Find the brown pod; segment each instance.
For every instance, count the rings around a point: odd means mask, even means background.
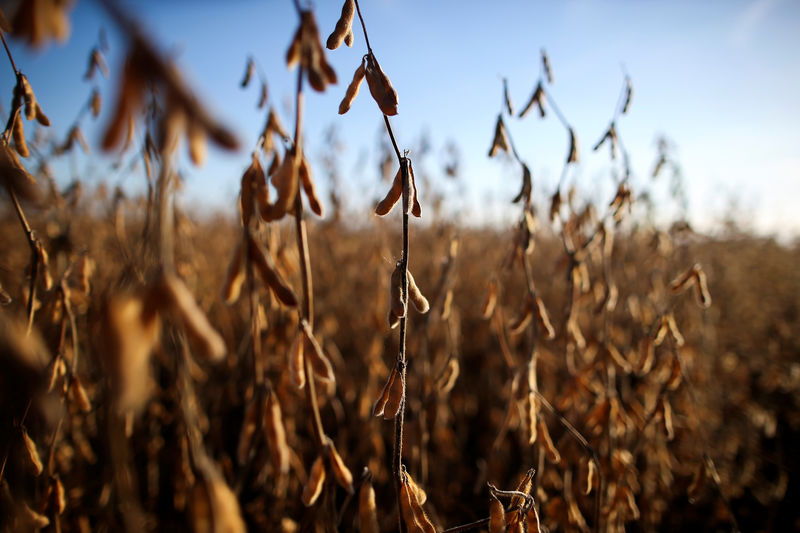
[[[270,391],[267,398],[266,408],[264,412],[264,425],[266,432],[266,436],[270,451],[270,457],[272,464],[274,470],[282,475],[288,474],[289,470],[291,453],[286,440],[286,433],[283,421],[280,405],[277,397],[274,392]]]
[[[252,57],[248,57],[245,73],[241,82],[240,81],[240,86],[243,88],[247,87],[254,73],[255,69],[255,65],[254,61]]]
[[[674,439],[674,430],[672,413],[672,409],[670,403],[663,396],[659,398],[657,406],[657,411],[661,416],[661,421],[666,434],[667,440],[670,441]]]
[[[481,317],[488,320],[493,315],[497,301],[497,283],[493,278],[489,283],[487,290],[487,294],[481,310]]]
[[[319,379],[326,382],[335,382],[335,375],[329,359],[316,339],[311,332],[304,319],[303,331],[305,338],[305,343],[304,354],[308,359],[311,365],[314,375]]]
[[[345,0],[342,8],[340,17],[337,22],[335,29],[328,38],[326,45],[328,49],[333,50],[337,49],[342,43],[344,41],[347,34],[352,32],[351,28],[355,12],[355,4],[354,0]]]
[[[349,47],[352,47],[354,43],[354,35],[353,31],[351,26],[351,28],[345,35],[344,40],[345,44]]]
[[[696,282],[696,271],[699,265],[695,264],[684,272],[670,283],[670,290],[674,293],[678,293],[688,288],[691,284]]]
[[[515,335],[521,333],[525,327],[529,324],[533,316],[533,306],[530,298],[526,298],[524,306],[518,315],[509,325],[510,333]]]
[[[259,100],[257,104],[257,109],[262,109],[266,106],[268,98],[268,92],[267,85],[262,82],[260,86],[260,91]]]
[[[569,131],[570,140],[569,149],[567,163],[579,163],[578,145],[578,141],[574,131],[570,126]]]
[[[278,272],[277,268],[265,249],[254,239],[248,235],[248,247],[250,260],[256,268],[256,272],[264,284],[268,286],[279,300],[288,307],[297,307],[297,299],[293,291],[284,281]]]
[[[400,198],[402,194],[402,170],[398,169],[393,181],[390,189],[385,197],[376,205],[375,213],[380,216],[388,214]]]
[[[198,306],[191,293],[182,280],[171,274],[164,274],[155,286],[155,290],[161,293],[166,297],[171,310],[177,315],[186,330],[197,342],[204,356],[213,361],[218,361],[223,358],[227,350],[223,339],[210,323],[202,310]]]
[[[403,521],[409,533],[423,533],[424,531],[415,513],[413,504],[416,502],[411,492],[407,482],[405,480],[401,483],[400,496],[400,508]]]
[[[243,257],[243,249],[241,241],[235,249],[227,270],[224,284],[222,290],[222,296],[223,300],[226,304],[230,305],[237,301],[240,295],[243,284],[245,280],[245,273]]]
[[[406,312],[406,304],[403,299],[402,290],[402,273],[403,275],[402,263],[398,261],[392,273],[390,280],[390,309],[393,316],[400,318],[404,317]]]
[[[505,533],[506,529],[505,510],[499,499],[493,494],[491,496],[490,507],[489,533]]]
[[[536,87],[529,100],[519,114],[517,118],[523,118],[536,103],[541,118],[545,117],[545,113],[544,107],[545,95],[541,82],[539,82]]]
[[[401,407],[404,391],[403,376],[401,371],[396,368],[393,372],[396,374],[391,384],[391,387],[388,393],[388,397],[383,410],[383,417],[387,420],[394,418],[398,413]]]
[[[554,444],[550,435],[547,427],[542,418],[538,420],[537,426],[538,432],[541,437],[540,442],[544,449],[547,455],[547,457],[552,463],[556,464],[560,462],[561,458],[560,454]]]
[[[96,88],[91,95],[90,106],[92,113],[93,117],[97,118],[100,113],[102,105],[102,101],[100,93]],[[37,112],[37,120],[41,121]]]
[[[440,393],[445,394],[449,393],[453,388],[460,373],[460,365],[458,359],[451,358],[444,372],[437,382],[437,387]]]
[[[308,200],[310,209],[318,216],[323,216],[323,209],[318,198],[312,178],[309,164],[304,155],[301,158],[298,171],[301,184],[302,184],[304,192]]]
[[[418,218],[421,216],[421,206],[418,200],[418,192],[416,186],[415,178],[412,165],[410,159],[407,159],[408,163],[409,173],[409,178],[411,193],[410,203],[411,203],[410,211],[412,215]]]
[[[684,337],[680,332],[674,317],[673,313],[669,312],[665,318],[670,334],[674,341],[676,346],[680,347],[684,345],[685,341]]]
[[[34,474],[36,476],[40,475],[43,470],[43,465],[35,443],[28,434],[24,427],[21,431],[21,435],[24,448],[24,454],[27,463]]]
[[[623,105],[621,113],[625,115],[628,111],[631,103],[633,90],[632,81],[630,77],[626,75],[625,81],[626,85],[625,94],[625,101]]]
[[[255,151],[252,155],[252,159],[251,163],[242,176],[240,190],[240,196],[241,222],[244,227],[248,226],[253,213],[255,196],[259,181],[265,181],[264,173]],[[264,182],[264,190],[267,186]]]
[[[248,405],[243,418],[242,427],[240,431],[239,441],[237,449],[237,461],[241,466],[247,461],[252,449],[253,438],[261,415],[261,410],[263,403],[263,399],[262,395],[257,393]]]
[[[511,151],[506,128],[501,115],[498,115],[493,141],[489,153],[489,157],[493,157],[501,150],[510,153]]]
[[[583,490],[584,495],[589,495],[594,485],[595,480],[598,474],[597,471],[597,465],[593,459],[588,459],[588,470],[586,480],[586,485],[584,491]]]
[[[544,304],[540,297],[536,296],[535,299],[536,314],[539,325],[545,330],[547,340],[551,340],[555,338],[555,332]]]
[[[80,380],[76,375],[70,380],[69,390],[70,396],[80,410],[85,413],[91,412],[92,407],[88,395]]]
[[[346,89],[346,93],[339,106],[338,112],[340,115],[346,113],[350,108],[354,100],[360,91],[360,87],[365,77],[365,61],[364,59],[354,73],[353,78],[351,82]]]
[[[695,271],[696,287],[695,285],[697,303],[703,308],[709,308],[712,302],[710,293],[708,289],[706,276],[703,270],[697,264]]]
[[[329,440],[327,441],[326,448],[330,462],[331,468],[338,484],[350,494],[354,494],[353,483],[353,477],[351,472],[347,467],[336,449],[335,445]]]
[[[301,497],[303,504],[307,507],[309,507],[315,503],[321,493],[325,481],[326,473],[325,464],[321,455],[316,458],[313,464],[307,481],[302,493]]]
[[[366,73],[366,77],[371,94],[384,115],[391,116],[397,115],[399,102],[397,93],[393,87],[388,77],[383,71],[380,65],[374,55],[370,53],[367,58]]]
[[[410,270],[407,271],[408,289],[408,297],[414,305],[418,312],[424,314],[428,312],[430,308],[429,302],[422,293],[418,287]]]
[[[24,128],[22,115],[18,114],[14,123],[12,134],[15,148],[18,154],[23,157],[29,157],[29,152],[25,138]]]
[[[538,422],[538,408],[539,406],[538,401],[534,393],[530,392],[527,396],[527,404],[528,409],[526,410],[527,418],[527,422],[529,429],[529,435],[528,444],[534,444],[538,437],[537,420]]]
[[[359,509],[358,507],[360,533],[379,533],[375,497],[375,492],[371,482],[371,476],[362,482],[359,492]]]
[[[399,326],[401,317],[398,317],[391,308],[390,308],[387,314],[387,322],[389,329],[394,329]]]
[[[376,417],[383,415],[391,393],[395,380],[399,379],[399,374],[396,368],[393,368],[383,388],[379,397],[374,404],[372,412],[372,415]]]
[[[300,62],[301,52],[302,25],[296,31],[290,46],[287,50],[286,57],[287,68],[291,70]]]
[[[410,489],[412,494],[419,505],[423,505],[427,500],[427,494],[413,479],[410,474],[406,473],[406,478]]]
[[[196,166],[202,166],[206,158],[206,129],[203,124],[196,120],[191,120],[188,125],[187,132],[189,143],[189,152],[192,163]]]
[[[304,339],[304,335],[302,332],[298,332],[290,349],[290,362],[289,362],[291,377],[295,385],[298,389],[302,389],[306,383],[306,378],[304,348],[305,343]]]
[[[267,209],[261,211],[261,215],[264,220],[268,222],[282,218],[293,207],[296,196],[298,192],[298,182],[299,178],[297,156],[293,153],[288,151],[280,167],[272,177],[272,183],[276,187],[278,196],[275,203],[268,206]]]
[[[552,85],[554,80],[550,63],[549,58],[545,50],[543,48],[541,51],[541,56],[542,64],[548,83]]]

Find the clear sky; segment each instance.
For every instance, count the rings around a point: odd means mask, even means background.
[[[519,187],[518,170],[486,157],[502,95],[502,77],[508,78],[511,97],[518,108],[527,100],[539,76],[539,49],[547,48],[556,78],[551,92],[580,138],[582,163],[570,179],[588,196],[607,199],[611,193],[607,151],[591,153],[591,146],[602,136],[617,100],[625,70],[632,78],[635,90],[630,113],[618,120],[618,130],[631,154],[636,183],[650,186],[649,175],[656,157],[655,136],[664,133],[676,144],[690,200],[690,220],[707,229],[735,199],[743,224],[761,232],[800,232],[800,60],[800,2],[793,0],[482,2],[467,0],[361,0],[373,50],[399,93],[399,115],[392,120],[401,147],[417,148],[423,135],[431,141],[431,152],[420,163],[436,184],[448,181],[441,172],[448,142],[458,145],[464,188],[451,188],[451,209],[468,210],[470,220],[504,220],[512,215],[506,206]],[[284,55],[298,21],[291,0],[169,1],[125,1],[161,49],[171,55],[201,100],[238,134],[244,148],[237,154],[224,154],[212,148],[204,168],[182,167],[188,184],[182,201],[233,211],[240,179],[266,115],[256,108],[258,87],[239,88],[247,56],[253,54],[268,82],[271,100],[287,125],[292,123],[291,107],[294,76],[285,70]],[[96,152],[102,124],[108,120],[125,44],[98,3],[81,0],[71,13],[72,33],[68,42],[31,53],[13,39],[10,44],[20,69],[28,75],[56,135],[64,136],[93,87],[82,79],[90,51],[101,27],[109,33],[111,79],[98,82],[104,97],[104,110],[96,124],[87,116],[80,122]],[[340,81],[326,93],[307,96],[306,144],[312,158],[325,150],[324,132],[333,124],[344,148],[339,169],[347,190],[355,198],[375,199],[385,187],[377,181],[378,149],[382,119],[365,86],[348,114],[339,117],[337,106],[366,48],[358,27],[354,46],[327,53]],[[518,150],[534,172],[535,196],[546,199],[554,190],[567,151],[565,131],[551,114],[541,121],[532,113],[522,120],[507,120]],[[96,181],[106,172],[104,164],[79,154],[67,157],[58,168],[58,180],[67,184],[76,173]],[[313,5],[324,41],[336,22],[341,3],[319,0]],[[0,79],[4,110],[10,106],[13,73],[7,65]],[[666,180],[654,183],[656,200],[669,208]],[[123,184],[132,188],[141,178],[129,176]]]

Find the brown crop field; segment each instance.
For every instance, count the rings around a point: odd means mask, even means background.
[[[50,123],[11,47],[6,48],[16,82],[0,150],[0,531],[187,531],[208,532],[279,531],[535,532],[540,531],[787,531],[800,529],[800,269],[800,248],[735,229],[705,236],[680,218],[656,226],[632,215],[632,205],[642,200],[617,123],[629,113],[634,82],[626,76],[608,128],[594,149],[610,150],[614,193],[595,205],[563,183],[540,199],[527,161],[516,151],[509,118],[559,120],[566,134],[564,176],[581,161],[577,136],[551,95],[552,67],[545,51],[539,57],[541,75],[525,108],[515,111],[504,79],[504,104],[494,124],[486,124],[489,156],[502,158],[510,180],[519,180],[519,195],[507,203],[517,220],[508,228],[465,226],[431,212],[448,197],[427,198],[417,186],[411,155],[391,128],[399,97],[367,39],[368,24],[357,1],[346,0],[335,27],[319,26],[312,11],[297,5],[296,32],[282,53],[296,76],[292,114],[284,117],[262,99],[265,128],[258,139],[238,140],[195,99],[188,84],[119,3],[99,2],[130,41],[118,93],[104,97],[112,114],[96,151],[138,147],[145,192],[133,197],[105,183],[60,187],[48,169],[49,159],[87,144],[77,125],[64,143],[49,145],[24,130]],[[314,179],[325,174],[304,155],[305,103],[334,88],[345,96],[338,110],[345,117],[354,99],[374,99],[389,152],[383,175],[385,194],[367,218],[318,191]],[[243,144],[257,147],[243,158],[239,200],[226,214],[209,216],[173,201],[179,188],[178,153],[199,165],[209,149],[233,149]],[[0,23],[17,47],[63,37],[69,13],[61,1],[24,2]],[[335,73],[326,59],[342,44],[352,46],[355,32],[364,55],[353,76]],[[666,142],[659,147],[655,175],[677,166]],[[89,73],[106,68],[102,44],[90,51]],[[257,65],[249,59],[241,86],[259,85]],[[101,106],[100,94],[92,93],[86,114]]]

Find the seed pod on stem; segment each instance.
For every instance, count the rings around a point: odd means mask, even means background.
[[[347,113],[360,90],[360,87],[364,79],[366,70],[365,66],[366,60],[363,58],[361,63],[354,73],[352,81],[348,86],[344,97],[339,106],[338,112],[340,115]]]
[[[322,455],[316,458],[313,464],[307,481],[302,493],[301,500],[306,507],[310,507],[315,503],[322,491],[326,476],[326,470]]]
[[[379,529],[377,515],[375,497],[375,492],[371,480],[371,474],[365,467],[365,478],[362,482],[359,492],[359,505],[358,510],[360,531],[363,533],[379,533]]]
[[[340,17],[337,22],[335,29],[328,38],[326,45],[328,49],[333,50],[337,49],[344,41],[347,34],[352,32],[352,24],[355,12],[355,4],[354,0],[345,0],[342,8]]]
[[[371,94],[384,115],[391,116],[397,115],[398,111],[398,96],[388,77],[383,71],[375,56],[371,53],[368,53],[365,70],[365,74]]]
[[[388,214],[400,198],[402,194],[402,172],[399,168],[394,178],[390,189],[385,197],[380,201],[376,207],[375,212],[377,215],[382,216]]]

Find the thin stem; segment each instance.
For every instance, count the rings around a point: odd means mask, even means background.
[[[392,129],[390,123],[388,116],[384,114],[383,116],[385,124],[398,160],[402,164],[402,156],[399,149]]]
[[[0,28],[0,39],[2,39],[2,42],[8,56],[11,65],[16,75],[19,76],[19,70],[18,70],[14,60],[7,43],[3,32]]]
[[[372,54],[372,51],[363,17],[361,12],[358,0],[355,0],[355,4],[359,18],[361,24],[367,47],[369,53]]]
[[[8,192],[14,206],[16,212],[27,238],[29,247],[31,251],[31,272],[29,286],[29,294],[27,304],[27,325],[26,334],[30,334],[32,327],[35,310],[36,288],[36,282],[38,277],[39,263],[39,248],[41,245],[29,225],[13,188],[7,187]]]
[[[307,334],[311,335],[313,331],[313,289],[309,250],[306,226],[303,217],[303,207],[301,194],[298,189],[295,199],[295,222],[296,244],[298,249],[303,293],[301,326],[308,328]],[[306,390],[307,400],[311,408],[313,420],[313,429],[318,446],[321,450],[324,445],[325,434],[320,415],[315,386],[313,370],[310,363],[310,358],[306,357],[304,361],[307,385]],[[302,82],[304,72],[302,67],[298,68],[295,126],[294,139],[294,157],[302,157],[301,135],[302,136],[303,99]]]
[[[544,90],[546,94],[547,101],[559,120],[565,128],[570,129],[570,125],[561,111],[554,100],[549,90],[545,89]]]
[[[406,348],[407,324],[408,311],[400,321],[399,346],[397,361],[398,369],[400,373],[402,388],[402,397],[399,411],[395,419],[395,437],[392,467],[395,478],[399,527],[399,531],[406,531],[401,511],[402,460],[404,415],[407,401],[406,388],[407,365]],[[403,243],[403,253],[401,262],[402,276],[402,298],[407,310],[408,304],[408,270],[409,248],[409,218],[405,208],[408,204],[408,196],[410,189],[409,163],[407,158],[401,158],[401,170],[403,189],[403,210],[402,221]],[[388,119],[384,116],[388,128],[391,135]]]

